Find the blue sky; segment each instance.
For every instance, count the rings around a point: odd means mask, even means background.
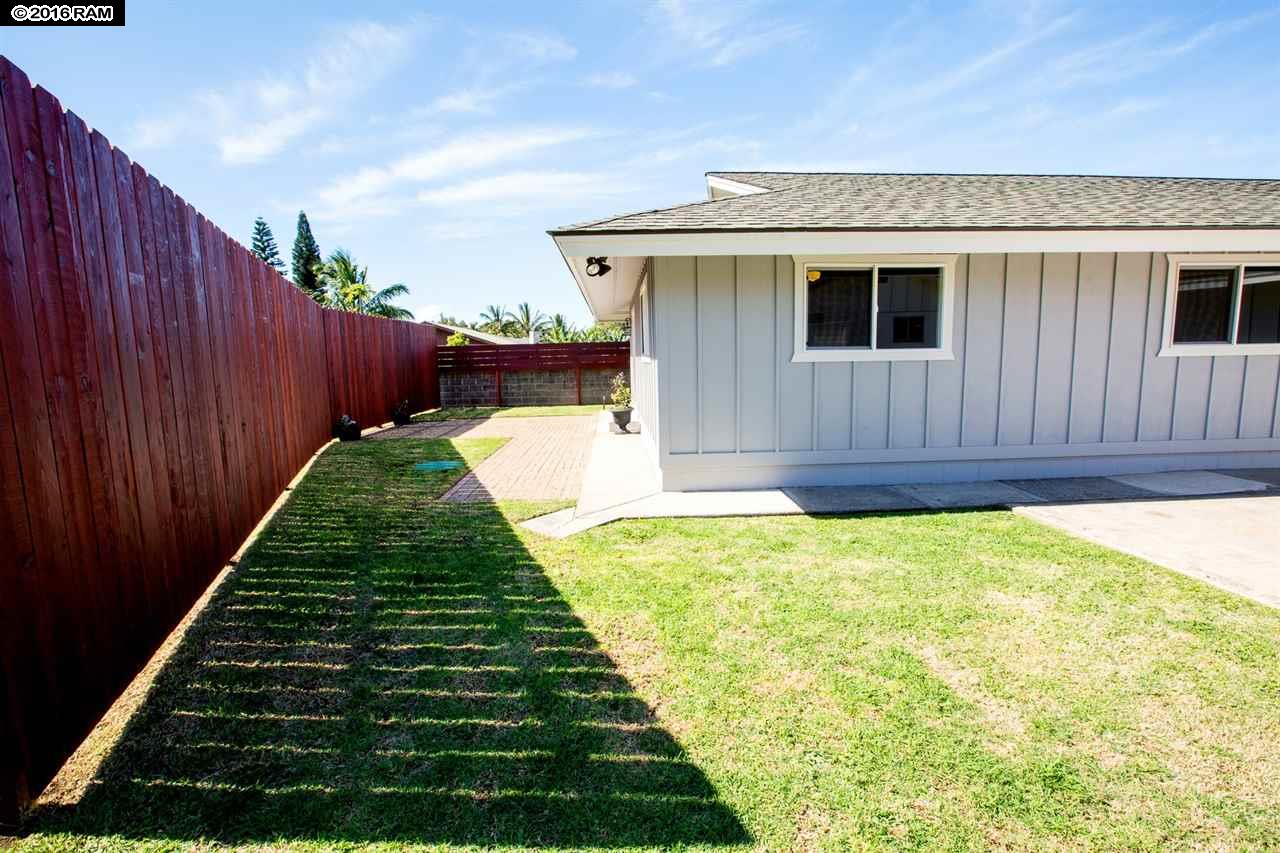
[[[374,283],[406,282],[413,292],[407,303],[423,319],[445,312],[472,318],[487,304],[525,301],[583,323],[589,315],[545,229],[577,221],[701,198],[703,171],[731,169],[1046,172],[1276,177],[1280,163],[1280,5],[1239,3],[1068,4],[985,0],[966,5],[728,2],[434,3],[415,8],[404,2],[161,3],[129,0],[126,28],[0,28],[0,50],[148,169],[246,244],[254,215],[267,217],[287,258],[298,209],[306,209],[323,251],[345,246],[369,266]]]

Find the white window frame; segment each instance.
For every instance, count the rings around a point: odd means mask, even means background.
[[[1162,342],[1159,357],[1196,357],[1258,355],[1280,355],[1280,343],[1237,343],[1244,282],[1244,268],[1258,266],[1280,266],[1280,254],[1167,254],[1168,266]],[[1230,328],[1231,342],[1173,343],[1179,271],[1184,268],[1204,268],[1215,269],[1236,268],[1236,280],[1232,296],[1232,312]]]
[[[870,362],[952,360],[952,332],[957,254],[887,255],[841,255],[793,256],[795,271],[794,298],[795,302],[793,362]],[[939,310],[938,347],[876,349],[878,318],[878,288],[879,270],[883,268],[921,268],[938,268],[941,272],[941,289]],[[811,348],[807,347],[808,287],[807,274],[811,269],[834,270],[870,270],[872,275],[871,310],[871,338],[869,347],[833,347]]]
[[[649,280],[647,274],[643,282],[638,289],[635,297],[636,315],[639,320],[640,333],[637,337],[634,328],[632,336],[636,344],[633,348],[634,352],[634,357],[641,361],[651,361],[653,354],[653,337],[651,300],[649,292]]]

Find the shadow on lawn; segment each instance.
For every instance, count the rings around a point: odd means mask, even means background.
[[[342,445],[326,453],[188,636],[79,805],[38,814],[31,830],[230,842],[336,841],[599,846],[739,843],[751,841],[747,831],[577,618],[492,504],[445,504],[435,500],[459,475],[414,472],[413,461],[459,457],[467,442],[403,440]]]

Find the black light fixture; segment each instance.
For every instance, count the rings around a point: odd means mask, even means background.
[[[606,263],[607,257],[587,257],[586,274],[589,277],[596,277],[605,275],[612,269],[611,265]]]

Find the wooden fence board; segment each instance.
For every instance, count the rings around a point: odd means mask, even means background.
[[[131,410],[132,420],[139,422],[153,485],[154,517],[147,520],[145,534],[149,551],[156,549],[152,558],[158,565],[159,589],[153,591],[167,613],[175,605],[169,576],[176,570],[181,557],[173,525],[170,520],[174,513],[168,461],[169,440],[164,427],[166,420],[164,389],[168,381],[167,370],[161,371],[163,345],[156,335],[157,321],[162,327],[163,317],[154,318],[148,280],[155,275],[152,236],[144,233],[137,205],[138,193],[133,181],[132,165],[122,151],[113,151],[105,137],[95,133],[93,140],[96,160],[102,164],[99,176],[101,180],[109,165],[114,188],[113,197],[118,208],[120,228],[116,237],[124,260],[125,286],[132,315],[133,339],[141,391],[141,410]],[[122,363],[130,360],[122,351]]]
[[[35,795],[213,577],[306,459],[329,439],[336,416],[349,412],[368,427],[385,421],[399,399],[425,407],[438,399],[434,330],[427,326],[335,312],[318,306],[187,204],[0,57],[0,542],[0,743],[0,822]]]
[[[38,594],[43,576],[71,562],[62,484],[59,480],[44,368],[41,362],[29,271],[30,223],[19,220],[24,191],[29,190],[29,179],[18,163],[26,158],[25,134],[19,126],[23,116],[14,114],[19,92],[30,109],[29,85],[20,71],[0,57],[0,249],[4,262],[0,264],[0,363],[6,390],[11,388],[7,415],[15,444],[20,479],[5,478],[7,484],[21,488],[30,539],[29,552],[18,532],[22,528],[15,514],[13,560],[3,566],[11,582],[0,602],[0,617],[11,624],[10,647],[0,651],[7,658],[4,669],[11,720],[0,732],[24,741],[14,741],[13,766],[6,767],[0,790],[0,818],[6,799],[25,799],[50,763],[37,746],[49,737],[37,722],[49,718],[64,698],[65,684],[74,683],[73,674],[39,666],[41,662],[56,657],[65,636],[57,636],[52,597]]]
[[[144,560],[142,516],[148,513],[154,518],[154,495],[148,467],[143,480],[138,477],[134,457],[135,448],[140,450],[145,464],[145,441],[136,441],[132,434],[139,425],[130,422],[127,411],[142,409],[131,323],[116,324],[116,278],[123,278],[121,254],[108,252],[103,233],[110,225],[103,220],[88,129],[79,118],[69,113],[65,117],[68,150],[69,182],[78,246],[78,284],[84,297],[85,325],[91,330],[90,373],[96,368],[98,398],[102,410],[92,419],[106,431],[105,447],[92,448],[86,439],[86,451],[97,450],[107,463],[104,494],[108,521],[117,530],[117,558],[143,579],[139,584],[121,584],[105,574],[94,578],[102,595],[113,597],[125,618],[145,624],[154,602],[153,571]],[[146,650],[136,635],[119,635],[104,627],[99,632],[106,645],[97,653],[123,655],[138,663]],[[122,365],[116,348],[127,347],[128,362]]]
[[[165,292],[167,315],[170,319],[170,341],[175,353],[175,398],[177,402],[178,430],[183,443],[182,466],[186,506],[185,518],[193,547],[205,554],[214,552],[216,535],[208,512],[209,500],[207,479],[199,474],[208,468],[200,439],[202,418],[199,390],[203,387],[198,383],[194,359],[191,323],[188,302],[191,287],[187,260],[188,250],[181,236],[178,214],[178,200],[170,188],[161,185],[163,223],[169,256],[170,282]],[[182,599],[188,599],[195,584],[193,579],[184,575],[176,577]]]
[[[166,356],[163,362],[168,372],[168,404],[172,412],[173,424],[166,424],[166,434],[171,439],[170,462],[171,477],[176,474],[175,524],[181,541],[198,548],[200,540],[193,470],[191,466],[190,417],[187,399],[188,384],[183,360],[181,342],[181,325],[178,314],[176,293],[179,287],[169,226],[170,214],[165,189],[154,177],[144,174],[138,182],[145,185],[150,204],[150,223],[155,245],[157,277],[155,282],[148,282],[157,289],[154,296],[149,292],[153,307],[161,321]],[[185,599],[186,594],[178,574],[169,578],[170,589],[178,600]]]
[[[506,372],[538,370],[543,371],[574,371],[578,382],[578,402],[581,403],[581,369],[586,368],[626,368],[629,364],[630,342],[594,342],[567,344],[494,345],[473,344],[440,348],[434,353],[435,369],[441,372],[482,372],[494,375],[495,404],[502,406],[502,375]]]
[[[77,375],[67,331],[54,225],[47,178],[56,161],[46,156],[30,88],[22,97],[21,83],[6,87],[6,109],[11,119],[10,127],[22,136],[11,152],[19,196],[19,209],[31,206],[46,213],[41,220],[24,218],[24,241],[28,249],[28,268],[38,350],[45,369],[45,392],[49,409],[56,475],[66,485],[61,491],[68,532],[68,562],[43,565],[41,584],[50,590],[45,606],[54,612],[61,608],[66,591],[78,585],[84,576],[97,576],[98,550],[91,534],[95,527],[90,489],[70,486],[87,482],[89,475],[80,438],[80,405],[77,393],[83,378]],[[93,624],[86,619],[54,635],[54,654],[86,655],[92,646]],[[83,656],[67,667],[67,682],[86,682],[92,690],[97,677],[86,673]],[[75,345],[83,354],[83,333]],[[64,225],[63,242],[69,240]]]

